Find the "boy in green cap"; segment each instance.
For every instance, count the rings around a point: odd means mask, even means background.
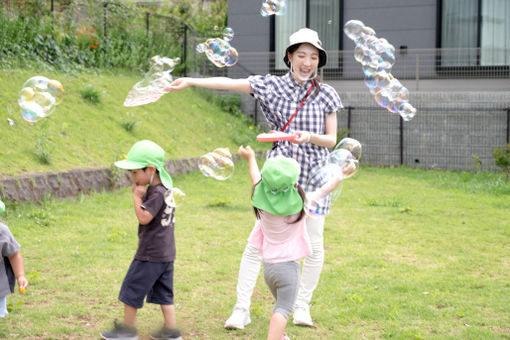
[[[152,339],[182,339],[180,332],[176,327],[176,321],[173,297],[173,276],[175,255],[174,222],[175,205],[172,190],[172,179],[165,169],[164,150],[152,141],[143,140],[134,144],[128,153],[126,159],[114,163],[117,167],[130,171],[133,183],[132,188],[135,213],[139,221],[138,234],[139,241],[136,253],[122,284],[118,299],[124,303],[124,320],[123,324],[114,321],[114,329],[101,333],[102,339],[121,339],[134,340],[138,339],[135,324],[137,310],[142,308],[145,297],[148,303],[160,304],[164,319],[164,324],[162,329],[151,335]]]
[[[289,339],[284,332],[288,318],[293,308],[298,290],[300,265],[299,260],[311,253],[310,240],[305,225],[305,214],[304,210],[305,192],[297,185],[300,168],[296,160],[284,157],[267,158],[261,172],[259,171],[254,152],[249,145],[245,148],[240,146],[238,153],[242,158],[248,160],[249,173],[253,186],[253,191],[251,201],[257,220],[248,240],[250,244],[257,248],[263,259],[264,279],[276,301],[270,320],[267,340],[276,340]]]
[[[0,318],[4,317],[8,314],[6,300],[6,296],[9,294],[14,293],[15,282],[17,281],[20,293],[24,293],[28,285],[28,281],[25,276],[23,259],[19,250],[20,246],[6,225],[0,222]],[[0,200],[0,214],[5,211],[5,204]]]

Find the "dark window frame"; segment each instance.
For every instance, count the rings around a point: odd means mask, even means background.
[[[477,65],[473,66],[442,66],[442,57],[441,53],[442,43],[442,29],[443,7],[443,0],[437,0],[436,5],[436,47],[437,49],[435,63],[435,68],[438,75],[444,75],[448,77],[455,76],[460,76],[471,77],[475,71],[480,72],[479,75],[488,76],[500,76],[502,72],[506,71],[510,72],[510,65],[502,65],[486,66],[480,65],[480,54],[477,55],[476,62]],[[482,0],[477,0],[478,4],[477,8],[478,12],[477,23],[477,48],[481,48],[482,11]]]

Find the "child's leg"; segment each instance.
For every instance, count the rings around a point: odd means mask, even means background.
[[[278,263],[273,264],[264,262],[264,278],[267,284],[276,300],[270,322],[268,334],[268,339],[280,340],[284,333],[288,318],[291,312],[297,295],[299,278],[299,272],[300,268],[299,263],[293,261],[288,262]]]
[[[268,340],[281,340],[282,337],[287,323],[287,318],[280,313],[278,312],[274,312],[273,314],[272,312],[269,328],[267,339]]]
[[[6,302],[6,296],[2,296],[4,297],[0,297],[0,316],[1,318],[5,317],[6,314],[8,314]]]
[[[171,305],[160,305],[164,318],[165,322],[165,326],[170,329],[175,329],[176,327],[176,321],[175,308],[173,304]]]
[[[134,327],[135,325],[136,319],[137,309],[133,307],[126,304],[124,304],[124,324],[129,326]]]

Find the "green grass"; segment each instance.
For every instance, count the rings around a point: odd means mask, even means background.
[[[0,176],[20,175],[32,172],[57,171],[88,167],[107,167],[124,155],[135,142],[142,139],[151,139],[165,149],[167,159],[198,157],[219,147],[228,147],[234,153],[240,144],[251,143],[254,148],[268,147],[255,141],[256,129],[250,128],[250,123],[223,111],[218,105],[211,103],[191,89],[165,95],[158,102],[136,107],[123,107],[123,101],[134,84],[143,78],[142,74],[125,73],[113,74],[78,73],[68,74],[38,74],[61,81],[65,90],[63,101],[55,109],[52,115],[36,123],[30,123],[23,120],[17,103],[18,93],[25,81],[36,74],[26,71],[0,71],[0,79],[9,79],[0,83],[0,138],[4,146],[0,150]],[[14,126],[9,125],[7,118],[14,120]]]
[[[344,183],[343,192],[326,221],[325,234],[325,262],[320,282],[313,299],[312,314],[317,327],[310,329],[289,325],[286,330],[293,339],[510,339],[510,333],[510,245],[510,183],[500,175],[488,173],[472,173],[396,168],[361,168],[358,174]],[[5,319],[0,319],[0,339],[95,339],[101,330],[110,329],[112,318],[122,318],[122,307],[117,299],[119,289],[137,245],[136,226],[130,189],[121,190],[70,199],[21,204],[7,202],[7,213],[1,217],[21,244],[30,286],[24,295],[9,295],[7,304],[14,309]],[[260,274],[252,302],[252,324],[242,331],[227,331],[222,327],[233,306],[239,261],[254,220],[249,204],[250,187],[246,163],[240,162],[231,179],[220,183],[197,172],[175,176],[174,183],[186,193],[186,200],[178,209],[176,217],[177,260],[175,270],[176,307],[178,323],[186,339],[263,339],[266,335],[273,300]],[[137,315],[141,339],[148,339],[149,332],[161,323],[162,317],[156,305],[146,305]]]

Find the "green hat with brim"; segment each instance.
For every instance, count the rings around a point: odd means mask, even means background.
[[[121,169],[132,170],[143,169],[150,165],[154,166],[158,170],[161,181],[164,187],[170,190],[173,186],[171,177],[165,169],[165,162],[164,160],[165,152],[160,146],[153,142],[148,140],[143,140],[134,144],[128,153],[126,159],[114,163],[114,165]]]
[[[5,211],[5,205],[0,199],[0,213],[4,213]]]
[[[277,157],[266,160],[261,172],[262,176],[261,182],[255,186],[251,202],[254,207],[266,211],[275,215],[283,216],[292,215],[300,212],[303,208],[303,201],[295,186],[297,183],[300,172],[300,168],[295,159],[284,157]]]

